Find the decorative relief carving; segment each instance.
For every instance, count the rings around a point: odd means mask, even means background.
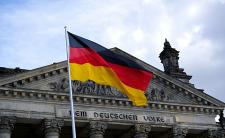
[[[73,81],[72,84],[73,91],[77,94],[82,94],[93,95],[110,96],[123,97],[127,97],[124,95],[116,89],[107,85],[101,85],[89,80],[90,81],[83,82],[77,81]]]
[[[146,92],[145,94],[148,100],[153,101],[174,101],[174,96],[171,94],[166,93],[163,89],[160,89],[160,90],[156,88],[152,88],[151,90]]]
[[[85,82],[77,81],[72,81],[72,88],[74,93],[79,94],[91,95],[102,96],[111,96],[121,98],[123,98],[128,97],[123,94],[124,93],[119,92],[116,88],[111,87],[107,85],[101,85],[94,82],[94,81],[89,80]],[[145,94],[148,100],[153,101],[174,101],[174,96],[170,93],[165,92],[163,89],[155,88],[151,88],[153,89],[147,90]],[[62,79],[56,82],[53,82],[49,83],[49,88],[55,91],[62,91],[66,92],[69,91],[69,86],[67,77]]]
[[[122,98],[127,97],[124,95],[116,89],[112,87],[105,85],[101,85],[89,80],[89,81],[84,82],[78,81],[72,81],[72,88],[74,93],[79,94],[92,95],[109,96],[114,96]],[[49,83],[49,88],[55,91],[68,91],[68,79],[64,78],[63,79],[58,81],[59,82],[53,82]]]
[[[64,78],[56,82],[52,82],[48,84],[50,89],[52,89],[56,91],[68,91],[69,89],[69,84],[67,83],[69,83],[67,78]]]

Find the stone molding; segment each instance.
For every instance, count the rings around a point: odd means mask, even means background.
[[[42,128],[45,134],[52,132],[60,133],[61,129],[61,128],[64,124],[64,121],[60,119],[44,119],[42,123]]]
[[[9,98],[15,99],[17,98],[21,100],[31,100],[33,101],[34,99],[39,101],[41,100],[45,101],[58,102],[69,102],[69,94],[67,93],[58,93],[49,91],[35,90],[22,89],[16,88],[12,88],[0,87],[0,96],[3,98],[11,99]],[[176,103],[162,102],[158,102],[148,101],[148,104],[146,108],[149,108],[155,110],[171,111],[176,112],[184,112],[201,113],[212,114],[216,115],[220,113],[225,108],[221,107],[212,106],[198,105],[186,104]],[[75,103],[81,104],[102,105],[108,106],[133,107],[132,102],[127,99],[122,98],[108,97],[95,96],[83,95],[75,95],[74,93],[74,99]]]
[[[94,121],[90,121],[89,125],[90,129],[89,127],[90,133],[90,137],[94,137],[92,138],[96,137],[100,137],[104,135],[105,131],[107,128],[107,124],[104,122]]]
[[[24,84],[39,80],[39,79],[43,79],[48,77],[51,76],[65,72],[67,72],[67,62],[63,61],[62,62],[56,63],[46,66],[36,69],[28,71],[27,72],[18,74],[14,76],[9,76],[11,77],[4,78],[0,80],[0,86],[4,85],[5,86],[10,86],[15,87],[17,85],[24,85]]]
[[[135,124],[134,128],[135,130],[134,138],[148,138],[148,134],[151,130],[151,126],[146,124]]]
[[[0,116],[0,131],[6,131],[10,132],[14,129],[14,125],[16,121],[16,117],[2,116]]]

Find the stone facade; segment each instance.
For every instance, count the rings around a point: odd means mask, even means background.
[[[157,69],[116,48],[110,49],[113,51],[128,57],[144,67],[147,70],[153,72],[154,76],[145,93],[148,100],[147,107],[135,107],[127,97],[116,89],[109,86],[99,85],[92,81],[81,82],[77,81],[72,81],[72,86],[74,95],[77,138],[113,138],[117,137],[126,138],[183,138],[224,138],[224,132],[223,123],[216,123],[214,118],[224,110],[225,104],[222,102],[208,95],[201,90],[195,88],[189,81],[191,77],[182,72],[178,63],[178,52],[170,46],[167,40],[164,45],[165,52],[160,56],[163,64],[167,64],[165,60],[173,59],[170,62],[172,67],[165,65],[166,71],[164,72]],[[71,115],[69,102],[68,83],[67,73],[68,69],[65,61],[28,71],[24,70],[22,72],[4,76],[0,78],[0,138],[28,138],[70,138],[72,134],[71,131]],[[224,120],[222,116],[220,120]]]

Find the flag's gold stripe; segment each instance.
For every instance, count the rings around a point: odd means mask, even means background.
[[[111,68],[103,66],[95,66],[91,64],[87,63],[83,64],[70,63],[71,79],[72,80],[79,80],[83,82],[89,80],[95,81],[97,83],[105,85],[109,85],[116,88],[120,91],[127,95],[132,101],[136,106],[145,106],[147,101],[143,91],[138,89],[133,88],[121,82],[119,78],[116,75]]]

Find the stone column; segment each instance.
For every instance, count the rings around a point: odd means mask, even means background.
[[[90,127],[89,125],[90,129],[90,138],[104,138],[104,134],[106,129],[107,129],[107,124],[105,122],[91,121],[90,122]]]
[[[148,138],[148,135],[151,130],[151,126],[150,125],[142,124],[135,124],[135,131],[134,138]]]
[[[64,123],[63,120],[55,119],[44,119],[42,123],[43,130],[44,132],[45,138],[59,138],[60,130],[61,132],[61,127],[62,127]]]
[[[170,135],[170,138],[185,138],[186,134],[188,133],[188,129],[187,128],[183,128],[179,126],[174,126],[172,129],[172,131]]]
[[[11,137],[11,133],[14,127],[14,124],[16,120],[15,117],[0,116],[0,138],[9,138]]]

